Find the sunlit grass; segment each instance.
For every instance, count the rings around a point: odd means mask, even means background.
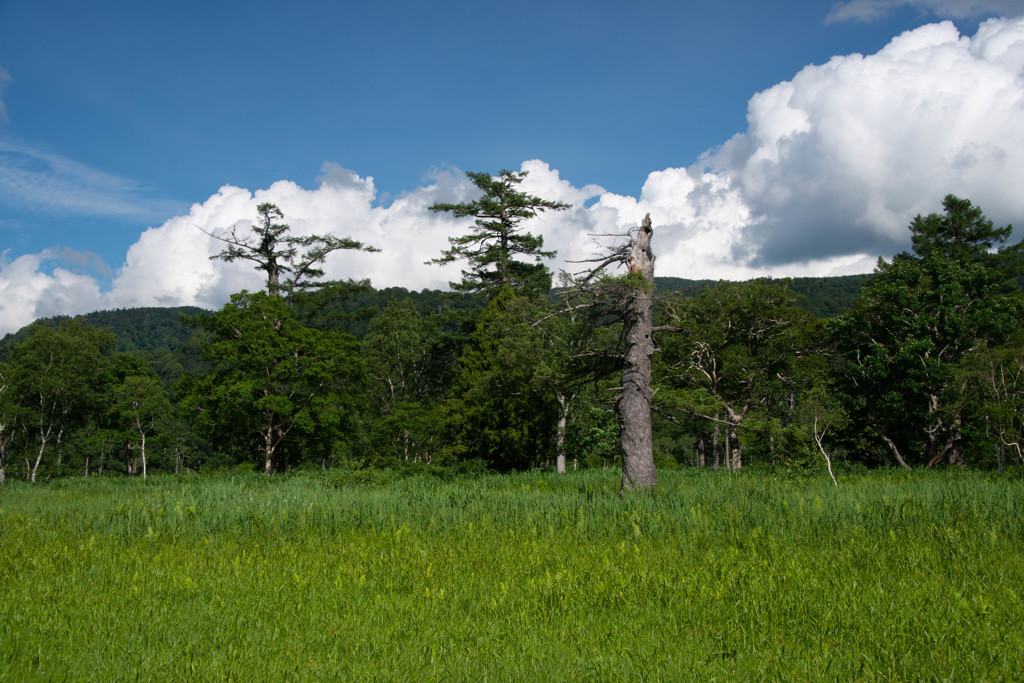
[[[655,494],[621,499],[615,472],[497,476],[458,480],[359,473],[296,476],[65,480],[34,487],[11,481],[0,490],[0,617],[5,636],[0,649],[0,678],[61,680],[126,678],[195,679],[367,678],[761,680],[1020,679],[1024,674],[1024,486],[1018,481],[965,472],[916,475],[885,473],[842,478],[838,492],[826,476],[788,479],[761,474],[664,472]]]

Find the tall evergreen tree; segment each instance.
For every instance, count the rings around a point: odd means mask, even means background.
[[[477,200],[460,204],[438,203],[429,208],[435,212],[447,212],[457,218],[472,217],[476,219],[469,234],[449,238],[451,248],[443,251],[441,257],[430,260],[427,264],[446,264],[458,261],[468,261],[468,269],[462,272],[463,281],[450,283],[454,290],[468,293],[483,292],[492,297],[504,287],[509,287],[518,294],[542,295],[551,289],[551,273],[540,261],[554,256],[556,252],[543,250],[543,238],[524,231],[522,223],[547,210],[562,210],[570,208],[569,204],[547,200],[520,191],[518,187],[528,173],[502,170],[496,178],[484,173],[467,172],[467,176],[484,194]],[[524,257],[535,262],[524,261]]]
[[[873,278],[868,281],[853,311],[829,322],[831,331],[845,362],[842,369],[852,388],[848,408],[856,431],[849,435],[856,450],[880,443],[903,467],[963,462],[967,445],[959,398],[965,386],[958,378],[958,367],[976,345],[998,346],[1018,327],[1024,307],[1013,286],[1024,264],[1024,243],[1006,245],[1013,226],[997,228],[968,200],[949,195],[943,201],[944,213],[916,217],[911,223],[913,253],[899,253],[890,261],[880,260]]]
[[[543,355],[543,342],[540,332],[531,326],[524,317],[521,305],[524,299],[506,287],[499,292],[479,319],[474,332],[459,361],[461,373],[445,406],[448,430],[454,434],[454,453],[462,458],[483,460],[490,469],[501,471],[521,470],[542,465],[551,453],[557,410],[552,393],[536,382],[538,359]]]

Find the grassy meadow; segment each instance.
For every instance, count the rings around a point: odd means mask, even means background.
[[[971,472],[902,473],[889,471],[840,477],[838,491],[826,475],[795,476],[686,470],[660,472],[661,486],[651,495],[619,498],[615,471],[450,478],[367,471],[297,474],[284,477],[236,476],[63,479],[34,486],[10,480],[0,488],[0,680],[288,680],[292,679],[455,680],[1024,680],[1024,481]]]

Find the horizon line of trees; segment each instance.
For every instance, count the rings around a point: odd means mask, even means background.
[[[650,221],[610,244],[607,258],[564,280],[555,299],[542,238],[525,231],[523,223],[539,213],[568,207],[518,190],[526,174],[504,171],[498,175],[468,174],[482,194],[476,201],[430,208],[475,221],[434,263],[466,262],[463,279],[452,287],[479,304],[420,311],[408,300],[393,299],[364,320],[362,340],[340,330],[351,317],[342,302],[359,297],[369,283],[323,281],[322,263],[334,249],[369,249],[354,240],[324,236],[293,238],[277,206],[261,204],[251,235],[213,235],[228,245],[215,259],[252,261],[267,277],[266,292],[238,292],[219,312],[186,317],[199,332],[202,361],[168,390],[148,362],[135,354],[114,352],[116,337],[71,319],[54,328],[35,324],[0,364],[0,478],[64,475],[253,468],[270,473],[305,467],[396,465],[508,471],[536,468],[623,467],[623,489],[655,486],[657,467],[825,466],[826,459],[911,468],[963,464],[1005,470],[1010,463],[1023,468],[1024,302],[1019,284],[1024,268],[1024,243],[1007,244],[1013,227],[996,228],[971,201],[948,195],[941,212],[911,221],[912,250],[880,262],[851,309],[828,318],[803,311],[789,279],[711,283],[694,292],[658,294],[653,282],[656,242]],[[616,264],[629,265],[625,274],[609,269]]]

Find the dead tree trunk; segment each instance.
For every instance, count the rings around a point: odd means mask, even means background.
[[[653,317],[654,257],[651,247],[653,227],[648,213],[632,241],[626,264],[634,288],[627,298],[624,316],[625,355],[622,376],[622,392],[618,402],[618,416],[623,463],[622,491],[652,488],[658,484],[653,458],[653,444],[651,420],[651,358],[654,350],[653,335]]]
[[[621,382],[615,404],[620,433],[620,447],[622,455],[622,491],[646,490],[658,485],[653,456],[651,364],[654,349],[653,326],[654,256],[651,247],[653,229],[649,213],[638,228],[627,235],[600,235],[604,237],[629,237],[628,241],[605,248],[605,253],[586,262],[598,264],[584,272],[565,276],[572,285],[569,296],[583,302],[566,307],[561,313],[582,308],[593,308],[601,311],[600,316],[616,315],[623,323],[622,338],[624,342]],[[604,269],[614,264],[625,265],[627,269],[626,277],[606,277]]]

